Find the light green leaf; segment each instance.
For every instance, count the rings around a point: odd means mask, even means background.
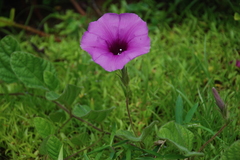
[[[34,117],[34,124],[38,133],[44,138],[45,138],[54,133],[55,130],[53,125],[52,124],[52,123],[45,119],[40,117],[36,117],[35,119]]]
[[[63,160],[63,145],[62,145],[58,156],[58,160]]]
[[[239,19],[240,21],[240,14],[236,12],[234,15],[234,20],[238,21]]]
[[[58,138],[52,135],[53,136],[50,136],[47,142],[47,148],[48,154],[52,159],[57,160],[60,152],[60,150],[63,144],[62,143]]]
[[[59,95],[53,91],[49,91],[51,92],[47,92],[45,96],[47,100],[52,101],[57,99],[61,96]]]
[[[148,135],[150,135],[151,132],[155,124],[159,122],[157,121],[153,121],[150,125],[143,129],[142,133],[139,137],[135,137],[132,133],[132,132],[124,130],[120,130],[116,132],[116,135],[119,136],[125,137],[126,139],[137,142],[143,141]]]
[[[0,27],[10,26],[14,24],[14,23],[11,19],[4,17],[0,17]]]
[[[192,146],[193,138],[194,137],[193,133],[181,125],[178,124],[172,121],[168,123],[167,123],[161,127],[158,133],[158,136],[161,138],[170,140],[180,145],[185,147],[190,150],[192,150]]]
[[[236,141],[224,152],[222,158],[221,156],[221,160],[235,160],[239,159],[240,155],[240,140]]]
[[[43,75],[45,71],[48,71],[53,73],[54,74],[55,74],[55,70],[53,66],[50,62],[46,61],[43,59],[39,58],[27,53],[18,51],[14,53],[11,58],[11,65],[13,70],[19,79],[20,80],[28,87],[31,88],[36,88],[48,90],[48,88],[46,84],[44,82]]]
[[[192,107],[188,112],[185,118],[184,123],[189,123],[191,120],[198,107],[198,103],[196,103],[196,105],[195,103],[193,107],[192,105]]]
[[[173,144],[181,151],[185,153],[184,156],[188,157],[191,156],[200,156],[204,154],[196,152],[191,152],[192,148],[192,145],[194,136],[192,132],[187,129],[183,126],[172,121],[171,121],[160,128],[159,132],[157,134],[161,139],[165,139],[172,143]]]
[[[88,106],[84,105],[80,105],[79,104],[75,105],[72,111],[72,114],[78,117],[84,118],[90,120],[95,121],[93,122],[97,122],[99,123],[103,121],[115,107],[112,107],[108,109],[104,110],[91,110]]]
[[[10,58],[13,52],[18,51],[20,51],[20,48],[18,43],[14,38],[10,36],[7,36],[2,39],[1,38],[0,45],[0,79],[6,82],[6,83],[10,83],[18,81],[18,79],[12,69],[10,63]]]
[[[80,92],[80,88],[76,86],[69,84],[68,84],[63,93],[56,99],[55,100],[55,101],[59,101],[60,103],[65,105],[66,107],[70,107],[74,101],[78,96]]]
[[[176,123],[182,124],[183,118],[183,101],[181,96],[179,95],[177,98],[175,112],[175,119]]]
[[[53,73],[48,71],[44,71],[43,77],[44,79],[44,81],[47,86],[50,90],[54,90],[58,87],[60,82],[59,81],[58,77],[54,74]]]
[[[82,105],[78,104],[74,106],[73,110],[73,114],[79,117],[82,117],[87,115],[87,113],[88,115],[91,110],[91,108],[86,105]]]

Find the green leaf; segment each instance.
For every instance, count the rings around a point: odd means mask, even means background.
[[[153,121],[150,125],[143,129],[142,133],[139,137],[135,137],[132,133],[132,132],[124,130],[120,130],[116,132],[116,135],[119,136],[125,137],[127,139],[131,141],[139,142],[144,140],[149,134],[150,136],[151,131],[156,123],[158,123],[158,121]]]
[[[89,142],[90,138],[88,133],[81,133],[83,134],[78,134],[73,136],[70,140],[73,144],[79,146],[83,146],[89,144]]]
[[[10,36],[7,36],[2,39],[1,38],[0,45],[0,79],[6,82],[6,83],[10,83],[18,81],[18,79],[12,69],[10,64],[10,60],[12,53],[16,51],[20,51],[20,48],[18,43],[14,38]]]
[[[240,21],[240,14],[237,13],[237,11],[234,15],[234,20],[238,21],[239,19]]]
[[[39,149],[39,153],[42,155],[47,155],[48,154],[47,150],[47,146],[48,136],[46,139],[45,137],[40,145]]]
[[[182,124],[183,118],[183,101],[181,96],[179,95],[177,98],[175,112],[175,117],[176,123]]]
[[[63,160],[63,145],[62,145],[58,156],[58,160]]]
[[[4,17],[0,17],[0,27],[10,26],[14,24],[14,22],[9,18]]]
[[[72,112],[73,112],[73,114],[79,117],[82,117],[87,115],[87,113],[88,115],[91,110],[91,108],[86,105],[82,105],[78,104],[76,105],[75,105]]]
[[[15,13],[15,8],[11,8],[10,13],[10,17],[8,18],[12,21],[14,21]]]
[[[57,160],[60,152],[60,150],[63,144],[62,143],[58,138],[52,135],[53,136],[50,136],[47,142],[47,148],[48,154],[52,159]]]
[[[75,105],[72,111],[72,114],[78,117],[79,117],[97,122],[99,123],[103,121],[115,107],[112,107],[108,109],[104,110],[91,110],[88,106],[84,105],[80,105],[78,104],[76,105]]]
[[[52,101],[57,99],[61,96],[59,95],[53,91],[49,91],[51,92],[47,92],[45,96],[47,100]]]
[[[45,83],[50,90],[54,90],[58,87],[60,82],[59,81],[58,77],[54,74],[53,73],[48,71],[44,71],[43,78]]]
[[[48,90],[48,87],[44,82],[43,76],[45,71],[48,71],[53,73],[54,75],[55,71],[55,70],[51,63],[43,59],[39,58],[27,53],[18,51],[14,53],[11,58],[11,65],[13,70],[19,79],[20,80],[28,87],[31,88],[36,88]]]
[[[192,148],[193,139],[194,137],[193,133],[181,125],[171,121],[160,128],[159,132],[157,134],[161,139],[165,139],[172,143],[173,144],[181,151],[185,153],[184,156],[188,157],[191,156],[201,156],[204,154],[197,152],[191,152]]]
[[[186,116],[184,121],[185,123],[189,123],[191,120],[198,107],[198,103],[194,104],[194,105],[188,112]]]
[[[65,121],[66,119],[66,115],[64,111],[62,110],[57,110],[59,111],[52,112],[49,116],[52,121],[55,122],[61,123]]]
[[[34,124],[38,133],[44,138],[45,138],[54,133],[55,130],[53,125],[52,124],[52,123],[45,119],[40,117],[36,117],[35,119],[34,117]]]
[[[65,105],[66,107],[70,107],[74,101],[78,96],[80,92],[80,88],[76,86],[70,84],[68,85],[67,86],[62,94],[56,99],[55,100],[55,101],[59,101],[60,103]]]
[[[240,155],[240,140],[236,141],[224,152],[222,158],[221,156],[221,160],[235,160],[239,159]]]

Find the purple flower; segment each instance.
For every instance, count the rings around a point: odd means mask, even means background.
[[[148,30],[147,25],[138,15],[131,13],[115,14],[117,13],[106,13],[100,18],[96,21],[90,23],[88,29],[84,34],[81,40],[80,45],[82,49],[88,52],[91,56],[94,62],[98,64],[108,71],[112,71],[116,70],[121,69],[131,60],[141,55],[149,52],[150,48],[150,39],[148,36]]]

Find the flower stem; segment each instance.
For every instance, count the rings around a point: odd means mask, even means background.
[[[218,132],[213,136],[204,144],[203,143],[202,147],[197,151],[200,152],[204,149],[206,145],[210,143],[214,138],[215,140],[215,137],[219,135],[228,124],[227,122],[226,124],[222,126]]]
[[[131,116],[129,108],[129,97],[126,97],[126,105],[128,116],[132,130],[133,130],[135,136],[137,136],[136,132],[134,128],[133,122]]]
[[[135,136],[137,135],[135,130],[134,127],[133,122],[131,116],[129,107],[130,99],[131,92],[129,86],[129,78],[128,74],[127,69],[125,66],[121,71],[121,75],[120,78],[123,85],[124,86],[122,86],[125,93],[126,103],[126,107],[128,115],[128,116],[132,130],[133,131]]]

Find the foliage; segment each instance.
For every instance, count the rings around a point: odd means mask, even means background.
[[[186,9],[183,17],[169,17],[178,5],[174,5],[168,10],[160,10],[164,5],[155,1],[143,1],[138,4],[129,4],[122,0],[120,10],[113,2],[108,9],[119,13],[131,11],[136,12],[150,24],[151,51],[147,54],[132,61],[127,64],[129,76],[128,82],[131,89],[130,110],[137,135],[132,134],[129,124],[125,107],[125,93],[121,90],[122,85],[118,78],[118,71],[111,73],[106,72],[91,60],[89,56],[79,48],[79,39],[85,29],[78,25],[88,26],[86,22],[70,10],[65,15],[55,14],[63,21],[52,28],[43,20],[46,33],[58,33],[65,36],[59,43],[53,36],[41,37],[35,35],[19,34],[3,37],[0,42],[0,77],[1,81],[0,92],[0,159],[64,159],[68,157],[73,159],[182,159],[194,157],[198,159],[235,159],[239,149],[239,97],[240,69],[234,64],[239,58],[239,33],[238,21],[230,20],[226,22],[219,20],[210,9],[206,9],[201,18],[196,17],[196,13]],[[212,87],[216,87],[221,97],[227,105],[228,113],[228,119],[223,118],[214,102],[214,97],[212,93]],[[201,146],[219,132],[219,134],[200,151]],[[149,8],[156,6],[156,12],[147,10]],[[226,124],[228,126],[220,133],[219,129]],[[93,20],[88,16],[88,21]],[[51,14],[46,20],[51,18]]]

